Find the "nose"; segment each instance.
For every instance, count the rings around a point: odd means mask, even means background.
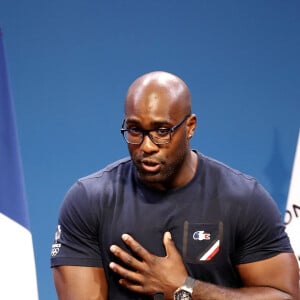
[[[148,134],[145,134],[142,144],[140,145],[140,149],[145,153],[150,153],[157,152],[159,150],[159,146],[154,143],[150,138]]]

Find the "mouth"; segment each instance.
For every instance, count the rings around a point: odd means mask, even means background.
[[[160,163],[156,161],[147,159],[142,159],[140,163],[141,167],[144,172],[155,173],[157,173],[160,169]]]

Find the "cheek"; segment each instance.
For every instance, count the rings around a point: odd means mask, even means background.
[[[139,153],[140,151],[138,146],[128,144],[128,150],[129,154],[131,157],[132,158],[139,156]]]
[[[137,148],[132,145],[128,144],[128,148],[127,146],[129,154],[132,155],[134,153],[134,149]]]
[[[182,160],[182,159],[189,150],[189,144],[187,140],[182,138],[183,139],[174,140],[167,152],[168,157],[173,161]]]
[[[176,137],[178,138],[174,138],[171,145],[172,149],[176,151],[183,152],[187,151],[189,147],[189,141],[185,134],[181,134],[183,135]]]

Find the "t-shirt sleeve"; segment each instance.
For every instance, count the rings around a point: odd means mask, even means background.
[[[255,183],[251,197],[251,199],[248,199],[247,204],[240,219],[240,224],[237,237],[235,259],[236,264],[248,263],[269,258],[283,252],[293,252],[287,235],[285,231],[285,227],[282,221],[280,212],[275,202],[259,183]]]
[[[70,265],[96,267],[102,267],[102,262],[99,244],[99,221],[95,213],[96,212],[95,205],[88,195],[82,182],[77,181],[67,193],[61,207],[59,214],[58,225],[51,251],[51,267],[62,265]]]

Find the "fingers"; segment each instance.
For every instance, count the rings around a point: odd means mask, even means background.
[[[148,262],[153,260],[153,255],[152,255],[140,244],[128,234],[123,234],[122,239],[124,242],[138,257],[142,259],[142,261]],[[138,264],[140,261],[136,259],[125,251],[119,247],[115,245],[112,245],[110,249],[113,254],[117,257],[121,259],[124,263],[128,265],[137,268]],[[168,231],[164,233],[163,239],[163,243],[165,247],[167,255],[168,257],[176,249],[175,245],[172,239],[171,233]]]
[[[112,261],[109,265],[110,268],[122,278],[119,281],[120,285],[134,292],[141,293],[143,292],[143,287],[141,284],[143,278],[140,274],[134,271],[131,271],[122,267],[119,265],[113,262]]]
[[[123,234],[122,237],[122,239],[127,246],[139,257],[143,260],[146,261],[148,260],[151,254],[134,239],[128,234]]]
[[[140,274],[134,271],[129,270],[113,262],[112,261],[109,265],[109,266],[115,273],[119,274],[122,279],[120,281],[121,284],[124,285],[128,285],[129,283],[133,285],[134,285],[134,283],[138,284],[141,280],[141,278]]]
[[[148,251],[144,248],[135,240],[128,234],[123,234],[122,236],[122,240],[127,244],[125,245],[129,246],[139,257],[144,258],[142,257],[148,254]]]
[[[141,283],[143,282],[143,275],[139,272],[143,270],[143,263],[125,251],[121,248],[115,245],[110,246],[110,251],[123,262],[127,265],[124,267],[112,261],[109,265],[113,272],[117,273],[121,278],[119,281],[120,284],[128,289],[139,293],[143,292],[143,287]],[[138,243],[130,236],[127,234],[123,234],[122,239],[125,243],[135,253],[143,260],[149,253]],[[126,268],[130,266],[130,269]]]
[[[163,238],[163,242],[166,252],[166,256],[168,257],[172,254],[170,253],[174,253],[175,244],[174,243],[172,239],[171,233],[169,232],[165,232]]]
[[[127,265],[138,271],[142,268],[142,264],[141,261],[147,261],[148,258],[149,260],[150,253],[144,248],[128,234],[122,234],[122,239],[127,246],[139,257],[142,259],[140,260],[137,259],[121,248],[115,245],[110,246],[110,251],[117,257]]]
[[[168,231],[166,232],[165,232],[163,237],[163,241],[165,245],[166,246],[171,240],[172,242],[172,237],[170,232]]]
[[[187,272],[182,261],[180,254],[176,248],[175,244],[172,239],[170,232],[165,232],[163,238],[163,244],[166,250],[166,256],[164,257],[157,256],[149,252],[128,234],[122,234],[122,240],[127,245],[134,254],[132,255],[116,245],[111,245],[110,250],[122,263],[118,264],[112,261],[109,265],[110,269],[120,276],[119,283],[126,288],[134,292],[151,295],[158,291],[163,291],[172,294],[175,286],[176,288],[184,279],[187,275]]]

